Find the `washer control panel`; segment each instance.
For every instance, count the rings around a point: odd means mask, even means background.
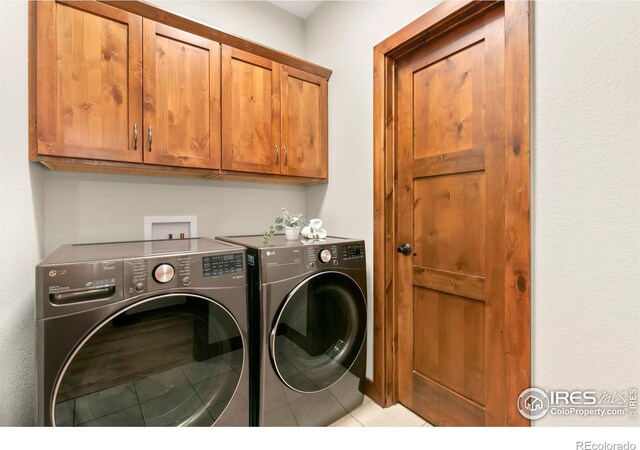
[[[337,245],[310,245],[306,250],[307,255],[305,269],[308,270],[312,270],[318,268],[323,268],[329,266],[337,266],[339,262],[338,259],[339,254]]]
[[[235,254],[230,254],[207,256],[202,258],[203,272],[203,277],[207,277],[216,276],[239,272],[242,272],[243,268],[243,259],[241,253],[233,253]]]
[[[138,259],[129,259],[124,261],[124,290],[125,298],[162,289],[182,288],[191,287],[197,288],[212,286],[220,286],[221,279],[226,281],[223,285],[233,286],[246,283],[246,279],[244,263],[244,253],[238,251],[230,253],[214,254],[168,255]]]
[[[365,255],[364,244],[362,243],[358,243],[356,244],[350,244],[342,246],[342,258],[345,260],[364,259]]]

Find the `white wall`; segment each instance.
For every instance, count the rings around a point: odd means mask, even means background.
[[[640,172],[640,42],[637,25],[640,21],[639,4],[618,2],[537,2],[534,7],[533,92],[533,169],[532,228],[533,250],[532,347],[533,385],[551,389],[589,389],[619,391],[638,384],[640,369],[640,186],[637,179]],[[333,69],[329,92],[329,138],[330,184],[307,189],[307,213],[322,217],[332,234],[365,237],[372,262],[372,47],[433,6],[435,2],[327,2],[311,15],[306,24],[306,58]],[[631,424],[626,418],[593,419],[548,417],[537,423],[545,425]],[[368,377],[371,373],[371,340],[369,344]]]
[[[245,233],[262,233],[283,207],[305,212],[305,188],[277,185],[132,176],[78,174],[48,171],[45,176],[45,253],[49,253],[62,244],[143,238],[144,215],[198,215],[198,235],[205,236]],[[200,1],[154,1],[157,6],[197,20],[225,31],[301,57],[304,47],[304,21],[266,2]]]
[[[305,188],[278,185],[181,179],[177,178],[118,176],[111,175],[47,173],[45,196],[45,255],[64,243],[107,242],[121,240],[144,239],[144,216],[197,215],[198,236],[213,236],[236,234],[261,234],[279,213],[281,207],[288,207],[292,211],[305,211]]]
[[[533,384],[545,388],[565,388],[621,391],[640,384],[640,27],[640,4],[631,2],[543,2],[534,4],[533,151],[533,308],[532,312]],[[640,425],[640,420],[563,417],[547,416],[538,423],[544,425]]]
[[[150,0],[149,2],[159,7],[204,23],[217,29],[299,57],[303,57],[304,38],[304,21],[297,17],[267,2],[259,1],[218,1],[196,0]]]
[[[43,255],[43,169],[28,162],[28,87],[27,66],[28,58],[27,37],[28,9],[26,3],[0,2],[0,127],[0,247],[0,425],[20,425],[33,423],[33,409],[35,404],[34,387],[35,381],[34,268]]]

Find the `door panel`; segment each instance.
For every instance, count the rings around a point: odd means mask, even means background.
[[[142,127],[141,99],[142,29],[140,17],[96,2],[74,2],[70,4],[55,2],[38,2],[38,88],[37,105],[38,154],[137,162],[143,158],[134,137],[134,128]],[[55,36],[53,43],[48,36]]]
[[[415,178],[414,187],[414,249],[418,255],[414,258],[414,264],[418,266],[484,277],[485,257],[485,182],[483,171],[432,177]]]
[[[327,80],[296,69],[282,66],[282,142],[283,148],[282,173],[295,176],[322,178],[327,178]]]
[[[415,341],[422,344],[415,347],[415,371],[445,387],[466,397],[479,404],[483,404],[485,399],[484,386],[485,382],[484,369],[484,303],[434,290],[416,287],[414,291],[414,319]]]
[[[144,112],[145,126],[141,133],[143,137],[144,159],[145,163],[202,168],[220,168],[220,44],[146,19],[144,23]]]
[[[397,193],[398,209],[396,219],[397,241],[411,243],[416,256],[397,256],[398,342],[398,399],[432,423],[439,425],[504,425],[506,406],[502,404],[505,371],[503,333],[505,252],[504,229],[503,38],[503,11],[501,7],[435,41],[426,44],[401,59],[398,64]]]
[[[280,65],[261,57],[223,45],[222,54],[222,84],[223,88],[222,103],[223,112],[222,151],[222,169],[231,170],[279,174],[281,165],[280,138],[280,88],[279,79]]]

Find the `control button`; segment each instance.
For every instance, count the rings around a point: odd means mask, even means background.
[[[318,257],[320,261],[324,263],[328,263],[331,260],[332,256],[330,251],[326,249],[324,249],[320,251]]]
[[[143,291],[145,287],[143,283],[136,283],[134,286],[134,290],[137,292],[141,292]]]
[[[313,262],[309,263],[309,267],[310,269],[314,269],[315,268],[315,264],[316,263]]]
[[[333,260],[333,265],[336,266],[338,265],[338,260],[336,259]]]
[[[191,278],[189,276],[185,276],[182,280],[183,284],[185,285],[189,285],[191,282]]]
[[[174,277],[175,271],[174,267],[170,264],[166,263],[162,263],[155,267],[153,271],[153,278],[159,283],[167,283],[171,281]]]

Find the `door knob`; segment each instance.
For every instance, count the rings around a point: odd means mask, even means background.
[[[409,243],[404,243],[399,247],[397,248],[397,252],[402,254],[407,255],[413,254],[414,256],[417,255],[415,251],[413,251]]]

